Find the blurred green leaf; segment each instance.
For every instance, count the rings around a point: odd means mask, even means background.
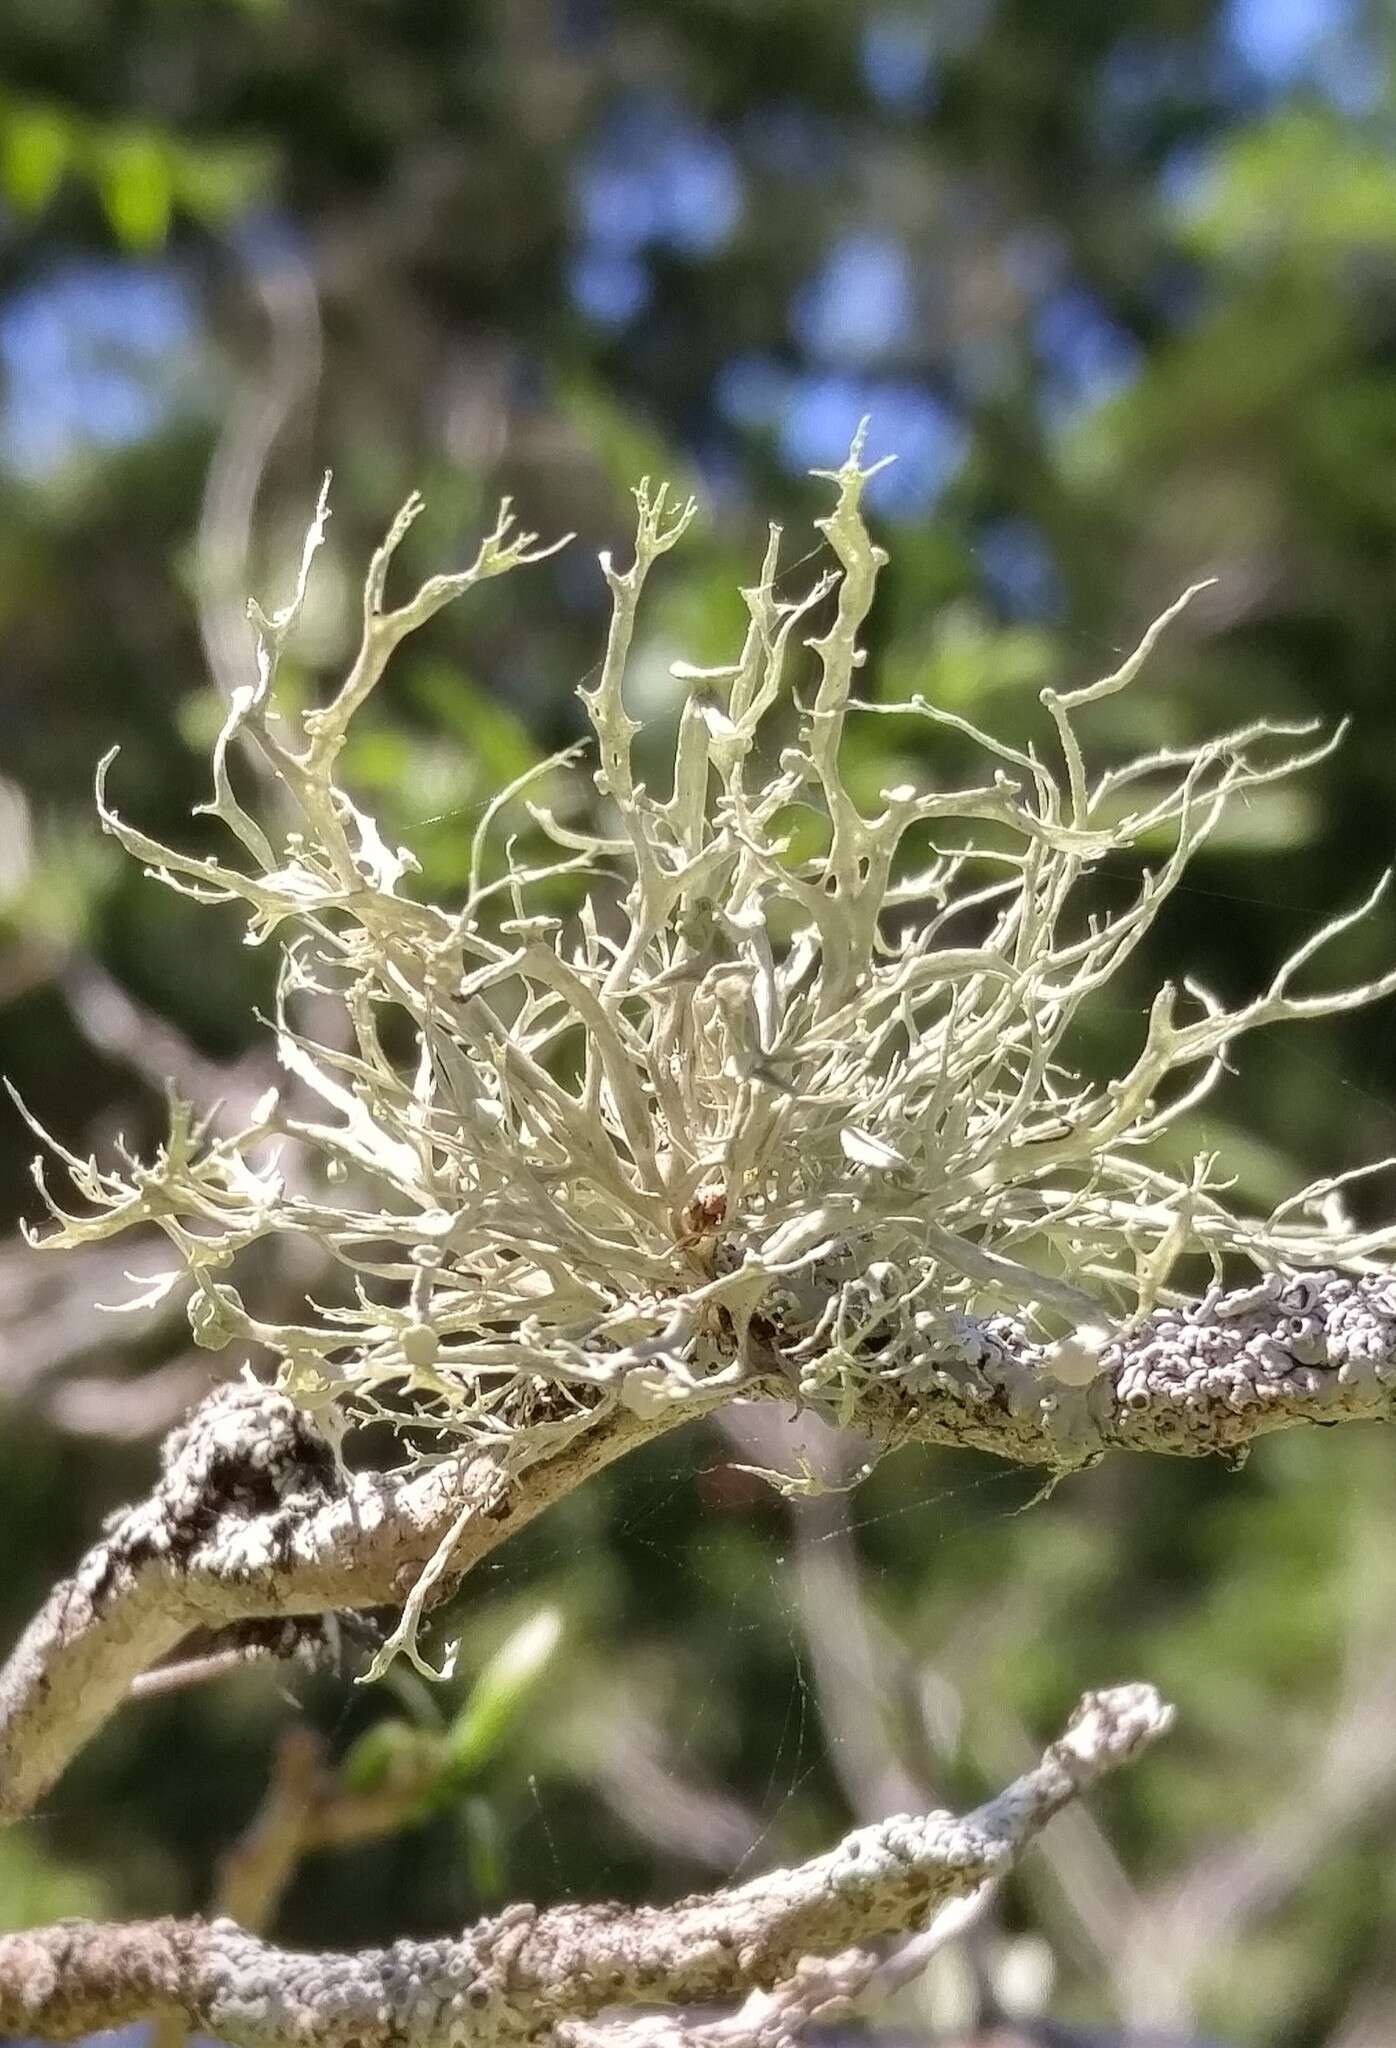
[[[198,146],[180,146],[173,158],[172,177],[177,200],[197,219],[217,227],[235,219],[270,191],[275,162],[269,148],[258,145]],[[283,0],[252,0],[252,4],[281,5]]]
[[[505,1841],[498,1811],[491,1803],[477,1795],[459,1802],[456,1811],[456,1824],[467,1875],[474,1894],[481,1903],[493,1902],[503,1897],[507,1879]]]
[[[457,735],[464,742],[472,772],[487,793],[511,781],[542,758],[542,752],[523,721],[509,706],[466,676],[459,668],[444,663],[424,662],[412,666],[409,679],[410,693],[440,727]]]
[[[21,213],[38,214],[49,200],[72,159],[74,134],[71,118],[55,108],[36,104],[15,104],[0,110],[0,188]]]
[[[399,727],[365,722],[364,729],[353,734],[347,757],[347,771],[357,786],[381,790],[401,788],[412,764],[413,748],[411,737]]]
[[[390,1783],[420,1782],[425,1790],[429,1790],[442,1760],[441,1736],[393,1719],[385,1719],[373,1725],[353,1743],[340,1764],[339,1774],[347,1789],[358,1792],[372,1791]]]
[[[1367,136],[1329,110],[1307,107],[1289,109],[1255,128],[1238,131],[1184,207],[1184,235],[1200,253],[1252,266],[1355,246],[1396,247],[1396,160],[1385,137]]]
[[[1027,626],[995,627],[975,604],[961,602],[947,607],[937,619],[928,641],[908,641],[893,649],[879,669],[876,692],[879,702],[906,701],[919,694],[938,707],[977,720],[986,715],[985,706],[994,695],[1019,692],[1033,701],[1037,689],[1057,675],[1060,655],[1053,637],[1043,629]]]
[[[561,1614],[555,1609],[542,1609],[516,1630],[487,1662],[476,1679],[464,1705],[446,1733],[445,1746],[455,1780],[472,1778],[497,1750],[511,1724],[536,1689],[561,1641],[563,1629]]]
[[[93,143],[98,188],[107,217],[119,243],[132,253],[145,254],[162,247],[167,237],[175,198],[173,173],[169,150],[163,140],[150,131],[134,128],[102,135]]]
[[[686,467],[672,444],[633,408],[622,404],[602,380],[580,370],[573,370],[565,379],[558,395],[564,409],[584,436],[621,502],[628,501],[632,489],[646,476],[654,485],[667,480],[672,486],[671,496],[681,503],[692,487],[685,476]]]
[[[110,1892],[93,1871],[73,1867],[47,1851],[37,1840],[13,1829],[0,1838],[0,1931],[8,1932],[62,1918],[73,1917],[105,1918],[112,1904]]]
[[[1226,852],[1251,853],[1275,852],[1303,846],[1315,840],[1324,820],[1317,790],[1297,782],[1256,789],[1227,811],[1207,841],[1209,859]],[[1141,852],[1165,855],[1174,844],[1175,833],[1171,827],[1146,833],[1138,840]],[[1201,868],[1197,880],[1188,885],[1194,889],[1204,888]],[[1102,816],[1107,815],[1109,807],[1103,807]]]

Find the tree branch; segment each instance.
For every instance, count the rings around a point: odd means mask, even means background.
[[[1054,1812],[1165,1732],[1172,1714],[1149,1687],[1126,1686],[1085,1697],[1064,1734],[1029,1773],[963,1820],[942,1812],[893,1819],[854,1832],[828,1855],[663,1909],[568,1905],[545,1912],[516,1907],[452,1940],[409,1942],[351,1956],[289,1954],[249,1936],[230,1921],[156,1921],[122,1928],[71,1923],[0,1939],[0,2031],[57,2040],[140,2020],[171,2018],[242,2048],[313,2039],[319,2048],[407,2048],[526,2040],[552,2024],[618,2007],[707,2004],[785,1983],[812,1956],[836,1957],[919,1926],[945,1901],[964,1896],[1010,1866]]]
[[[416,1474],[344,1475],[314,1422],[285,1396],[253,1382],[236,1382],[217,1390],[164,1446],[162,1478],[148,1499],[119,1515],[70,1580],[57,1586],[0,1672],[0,1821],[20,1819],[43,1796],[73,1754],[120,1704],[136,1680],[196,1629],[222,1630],[260,1620],[276,1624],[283,1652],[294,1650],[307,1617],[400,1604],[449,1534],[454,1537],[442,1594],[518,1527],[663,1426],[616,1406],[579,1433],[542,1434],[526,1467],[516,1446],[444,1459]]]
[[[631,1448],[712,1409],[734,1389],[670,1402],[639,1416],[617,1401],[564,1428],[548,1425],[510,1444],[445,1458],[413,1474],[344,1475],[312,1420],[285,1396],[248,1381],[219,1389],[166,1444],[163,1476],[150,1498],[119,1517],[69,1581],[57,1587],[0,1673],[0,1821],[23,1817],[144,1673],[193,1632],[266,1622],[284,1652],[305,1640],[307,1617],[400,1604],[449,1539],[449,1562],[434,1592],[441,1597],[513,1531]],[[890,1444],[913,1441],[967,1445],[1024,1464],[1065,1471],[1094,1461],[1111,1448],[1239,1457],[1260,1433],[1296,1424],[1396,1418],[1396,1279],[1320,1274],[1273,1280],[1239,1293],[1214,1291],[1190,1309],[1157,1309],[1103,1348],[1100,1373],[1085,1387],[1065,1386],[1051,1373],[1049,1352],[1010,1318],[956,1319],[954,1352],[928,1355],[913,1381],[876,1379],[874,1353],[853,1425]],[[769,1333],[765,1376],[739,1389],[750,1398],[790,1398],[776,1333]]]
[[[1217,1286],[1189,1306],[1160,1308],[1127,1324],[1102,1345],[1095,1373],[1085,1385],[1067,1384],[1053,1368],[1053,1347],[1033,1341],[1019,1320],[956,1317],[956,1355],[931,1356],[896,1382],[869,1382],[853,1425],[884,1439],[948,1443],[980,1449],[1021,1464],[1073,1469],[1095,1462],[1110,1449],[1189,1456],[1243,1457],[1258,1436],[1295,1425],[1396,1419],[1396,1275],[1379,1272],[1352,1275],[1323,1271],[1269,1278],[1253,1287],[1226,1292]]]

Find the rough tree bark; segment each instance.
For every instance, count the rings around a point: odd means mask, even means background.
[[[920,1925],[930,1910],[997,1874],[1059,1805],[1163,1729],[1168,1715],[1146,1687],[1098,1695],[1038,1771],[959,1824],[941,1814],[861,1831],[816,1863],[669,1909],[577,1908],[539,1917],[525,1909],[453,1941],[343,1959],[282,1956],[225,1923],[39,1931],[0,1943],[0,2027],[60,2038],[121,2019],[172,2015],[254,2048],[276,2036],[334,2042],[559,2039],[561,2023],[644,2001],[689,2004],[786,1987],[762,2007],[750,2039],[792,2039],[796,2007],[808,2018],[811,1967]],[[398,1603],[449,1541],[449,1560],[432,1590],[442,1596],[515,1529],[632,1448],[716,1404],[717,1396],[672,1403],[643,1419],[616,1401],[521,1463],[517,1449],[445,1459],[418,1475],[344,1475],[310,1417],[276,1391],[242,1380],[217,1391],[167,1443],[161,1480],[148,1499],[122,1514],[34,1620],[0,1675],[0,1813],[21,1818],[149,1669],[196,1629],[245,1647],[290,1653],[334,1615]],[[1396,1416],[1396,1280],[1326,1274],[1273,1283],[1144,1318],[1103,1351],[1098,1374],[1083,1388],[1055,1381],[1041,1349],[1007,1318],[963,1326],[959,1354],[928,1361],[917,1391],[874,1385],[859,1424],[881,1441],[965,1444],[1055,1472],[1090,1463],[1112,1449],[1236,1457],[1265,1430]],[[767,1372],[740,1389],[745,1398],[790,1398],[774,1332],[767,1337]],[[828,1998],[846,2000],[859,1971],[843,1965]]]

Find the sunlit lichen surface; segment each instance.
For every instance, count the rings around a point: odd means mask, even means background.
[[[1306,941],[1255,1000],[1233,1010],[1191,982],[1157,991],[1129,1069],[1101,1084],[1073,1071],[1072,1024],[1123,968],[1229,804],[1316,757],[1296,732],[1256,723],[1196,746],[1094,769],[1086,745],[1091,705],[1131,684],[1176,605],[1115,674],[1082,689],[1046,689],[1042,748],[1009,747],[920,697],[903,706],[860,702],[861,640],[884,562],[859,509],[868,475],[855,444],[820,526],[831,561],[799,598],[778,597],[779,533],[746,593],[747,637],[729,668],[674,668],[686,693],[665,789],[638,780],[624,673],[646,581],[694,513],[642,485],[632,566],[602,560],[613,616],[596,683],[580,693],[593,733],[596,804],[542,806],[538,769],[497,795],[474,829],[470,887],[451,908],[416,901],[411,854],[391,847],[335,779],[347,730],[403,638],[454,597],[546,554],[503,513],[469,570],[432,579],[402,608],[384,608],[388,566],[418,507],[408,504],[370,566],[359,654],[338,693],[297,717],[277,708],[277,662],[298,621],[328,509],[322,496],[291,603],[270,616],[255,608],[257,678],[237,693],[215,752],[212,810],[239,844],[236,862],[189,856],[150,840],[99,795],[104,826],[161,881],[207,900],[245,903],[250,937],[283,947],[275,1041],[288,1084],[237,1136],[211,1138],[181,1105],[154,1160],[96,1164],[57,1148],[87,1208],[50,1201],[60,1245],[154,1224],[179,1260],[156,1289],[186,1287],[197,1340],[272,1354],[290,1393],[332,1415],[411,1414],[417,1445],[567,1428],[613,1400],[642,1412],[738,1383],[773,1346],[804,1396],[848,1417],[868,1376],[909,1380],[954,1342],[957,1316],[1008,1309],[1037,1329],[1062,1380],[1086,1378],[1129,1317],[1184,1298],[1197,1275],[1362,1267],[1391,1239],[1350,1225],[1336,1180],[1305,1188],[1268,1218],[1236,1213],[1212,1157],[1179,1176],[1159,1163],[1155,1140],[1214,1084],[1232,1042],[1254,1026],[1346,1009],[1396,988],[1396,977],[1317,996],[1292,986],[1342,919]],[[973,787],[890,790],[860,809],[840,772],[847,720],[875,709],[940,723],[983,755]],[[353,1284],[293,1325],[263,1322],[241,1292],[237,1255],[273,1232],[309,1238]],[[1133,860],[1133,897],[1107,914],[1087,902],[1093,868]],[[580,912],[552,915],[561,874],[585,878]],[[583,794],[573,749],[552,770]],[[262,771],[233,787],[244,745]]]

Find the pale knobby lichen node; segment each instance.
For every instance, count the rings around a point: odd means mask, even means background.
[[[1360,1271],[1393,1241],[1347,1219],[1340,1177],[1304,1188],[1268,1217],[1237,1212],[1206,1156],[1181,1176],[1159,1164],[1153,1141],[1209,1091],[1237,1037],[1257,1026],[1346,1010],[1396,989],[1396,973],[1337,993],[1293,994],[1295,976],[1378,895],[1303,943],[1256,999],[1232,1009],[1195,983],[1158,989],[1132,1065],[1102,1086],[1071,1071],[1067,1038],[1081,1009],[1119,974],[1231,802],[1325,752],[1287,749],[1300,730],[1263,723],[1096,771],[1088,765],[1077,721],[1133,680],[1182,598],[1115,673],[1085,688],[1042,691],[1048,747],[1008,746],[920,696],[899,705],[857,699],[863,631],[886,556],[867,533],[860,433],[819,526],[835,564],[794,600],[777,595],[779,534],[772,528],[738,658],[727,668],[673,667],[684,693],[666,796],[637,779],[624,673],[646,581],[695,512],[642,484],[632,566],[601,558],[613,612],[596,684],[579,692],[594,735],[600,807],[540,802],[572,772],[575,748],[500,791],[475,826],[463,903],[440,908],[411,895],[412,855],[389,845],[335,779],[347,731],[400,641],[454,597],[547,554],[503,512],[468,570],[431,579],[399,609],[386,608],[386,575],[420,503],[406,505],[368,571],[360,645],[345,683],[322,707],[294,715],[277,704],[277,662],[298,621],[328,513],[323,492],[288,606],[269,615],[254,606],[257,676],[234,696],[214,753],[211,810],[241,845],[238,865],[164,847],[118,816],[98,779],[101,822],[153,875],[200,900],[246,904],[249,940],[282,943],[275,1044],[290,1085],[234,1136],[214,1136],[181,1104],[154,1160],[101,1165],[49,1141],[88,1206],[74,1215],[47,1194],[54,1244],[79,1245],[143,1224],[165,1234],[177,1261],[141,1298],[185,1285],[194,1335],[208,1347],[244,1342],[278,1359],[283,1386],[327,1420],[411,1412],[415,1458],[502,1439],[524,1462],[617,1402],[644,1416],[734,1391],[776,1359],[806,1400],[847,1422],[871,1379],[924,1392],[974,1352],[982,1317],[1009,1310],[1047,1344],[1045,1369],[1067,1384],[1090,1378],[1107,1338],[1210,1268],[1215,1280],[1333,1265]],[[857,712],[910,714],[974,742],[985,768],[972,788],[886,788],[871,816],[856,804],[841,767],[846,723]],[[231,1276],[244,1249],[278,1232],[308,1239],[348,1283],[294,1324],[260,1320]],[[1133,855],[1139,884],[1123,908],[1090,911],[1082,885],[1099,863]],[[260,756],[261,822],[234,792],[234,742]],[[550,915],[562,874],[588,878],[579,914]],[[339,1026],[307,1033],[332,1000]]]

